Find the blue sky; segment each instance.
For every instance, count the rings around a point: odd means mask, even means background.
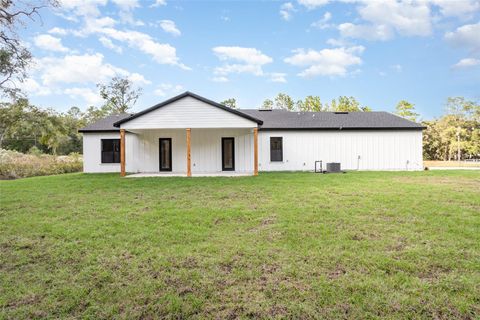
[[[217,101],[235,97],[240,108],[258,108],[264,99],[273,97],[280,92],[289,94],[296,100],[309,95],[319,95],[324,103],[341,95],[355,96],[362,104],[377,110],[393,111],[398,100],[405,99],[415,104],[423,119],[428,119],[442,114],[446,97],[458,95],[480,100],[480,0],[363,1],[347,0],[250,1],[88,0],[63,0],[60,9],[42,11],[43,23],[33,22],[19,32],[35,57],[35,66],[23,87],[34,104],[63,111],[74,105],[84,109],[89,105],[101,105],[95,84],[108,81],[114,75],[127,76],[145,91],[133,111],[141,110],[176,94],[188,90]]]

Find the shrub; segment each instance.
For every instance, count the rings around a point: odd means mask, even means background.
[[[29,149],[28,154],[29,154],[38,156],[43,154],[43,153],[38,147],[34,146],[33,146]]]
[[[44,154],[39,154],[34,151],[32,154],[25,154],[9,150],[0,149],[0,179],[12,179],[28,177],[76,172],[82,171],[82,159],[80,155],[60,156],[56,156]]]

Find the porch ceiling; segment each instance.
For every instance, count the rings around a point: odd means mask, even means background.
[[[156,132],[177,131],[187,131],[185,130],[190,129],[193,131],[191,132],[199,131],[214,130],[218,131],[223,130],[241,130],[245,132],[251,132],[255,128],[251,128],[239,127],[241,128],[233,127],[227,127],[223,128],[151,128],[145,129],[146,128],[138,129],[126,129],[126,131],[131,133],[138,134],[143,134],[147,133]]]

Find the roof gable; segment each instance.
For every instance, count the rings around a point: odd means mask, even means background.
[[[215,108],[230,113],[234,115],[253,122],[257,124],[262,124],[262,121],[253,116],[244,113],[234,109],[225,106],[218,103],[195,94],[187,91],[183,93],[165,101],[151,107],[135,114],[127,118],[118,121],[114,123],[114,127],[126,126],[126,123],[143,116],[153,112],[161,108],[173,105],[177,102],[182,99],[191,98]]]

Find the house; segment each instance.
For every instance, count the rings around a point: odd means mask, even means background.
[[[109,116],[80,130],[83,134],[84,172],[150,173],[167,173],[187,176],[205,174],[244,174],[255,175],[260,171],[314,171],[315,161],[339,162],[344,170],[421,170],[423,166],[422,159],[422,126],[386,112],[293,112],[282,110],[240,110],[232,109],[190,92],[186,92],[138,113]]]

